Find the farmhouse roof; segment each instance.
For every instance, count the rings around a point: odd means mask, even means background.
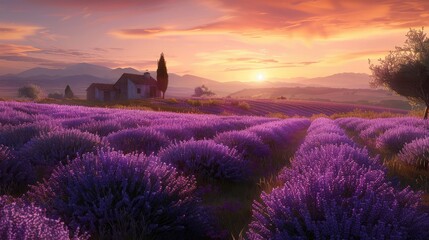
[[[114,86],[114,84],[109,84],[97,83],[93,83],[87,88],[87,92],[90,88],[95,88],[105,91],[111,91],[116,90]]]
[[[122,75],[118,81],[122,79],[126,79],[131,81],[135,84],[142,85],[155,85],[156,87],[157,83],[156,80],[150,76],[151,75],[147,72],[143,75],[134,74],[126,73],[122,74]]]

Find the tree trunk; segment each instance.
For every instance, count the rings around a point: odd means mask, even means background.
[[[163,94],[162,98],[165,99],[165,91],[163,91],[162,94]]]
[[[428,117],[429,106],[426,106],[424,117],[424,119],[427,119]]]

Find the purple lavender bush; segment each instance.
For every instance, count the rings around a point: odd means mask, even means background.
[[[18,154],[21,159],[28,161],[35,166],[54,166],[61,162],[62,163],[68,162],[66,161],[74,158],[79,154],[83,154],[89,152],[95,152],[98,147],[102,146],[102,143],[99,137],[90,133],[84,132],[77,130],[59,130],[44,134],[31,140],[22,147]]]
[[[348,118],[340,118],[335,120],[335,123],[339,124],[339,125],[347,130],[354,131],[356,131],[357,126],[362,123],[369,121],[369,120],[361,118],[354,117],[350,117]]]
[[[34,182],[35,178],[30,162],[20,160],[15,158],[15,154],[13,154],[11,150],[4,146],[0,145],[0,195],[4,194],[8,194],[19,195],[23,193],[28,185],[29,184]]]
[[[304,143],[303,142],[298,150],[304,152],[321,146],[330,144],[339,145],[346,144],[352,146],[356,144],[346,136],[344,134],[340,135],[336,133],[320,133],[316,134],[310,134],[306,136]]]
[[[158,155],[161,161],[171,164],[187,174],[191,174],[196,176],[198,180],[207,181],[218,180],[241,181],[246,180],[248,176],[247,162],[242,159],[242,157],[235,149],[231,149],[224,145],[215,143],[213,140],[197,140],[199,141],[193,140],[173,144],[164,149],[161,150]]]
[[[111,133],[116,132],[123,129],[123,126],[118,122],[114,120],[108,120],[104,121],[93,121],[88,123],[84,123],[76,128],[84,132],[88,132],[99,136],[102,137],[109,135]]]
[[[193,133],[188,129],[179,124],[174,124],[166,125],[168,124],[164,124],[160,125],[156,125],[151,128],[162,133],[170,139],[170,140],[174,141],[174,140],[178,141],[189,140],[193,137]]]
[[[54,122],[39,122],[37,123],[28,123],[12,126],[11,125],[3,126],[0,133],[0,145],[2,145],[18,149],[34,137],[36,137],[54,130],[60,129]]]
[[[234,131],[224,132],[217,135],[213,140],[217,143],[222,144],[230,148],[234,148],[242,155],[245,160],[250,159],[257,160],[266,159],[271,157],[271,152],[268,145],[264,144],[260,138],[255,134],[248,131],[243,130],[241,131]]]
[[[382,165],[379,156],[371,157],[366,149],[362,149],[351,146],[347,144],[333,145],[335,144],[326,144],[316,148],[305,151],[297,151],[290,167],[285,168],[279,173],[278,178],[283,183],[287,182],[295,176],[298,175],[310,175],[308,176],[324,174],[332,165],[342,161],[350,161],[356,163],[365,168],[386,172],[386,168]]]
[[[84,124],[88,124],[92,122],[93,120],[89,117],[80,117],[76,118],[67,118],[63,120],[62,121],[61,123],[63,128],[70,129],[76,129],[80,126]]]
[[[283,145],[288,144],[288,142],[292,136],[294,134],[298,131],[302,130],[306,128],[310,125],[310,121],[307,119],[286,119],[288,120],[274,121],[254,126],[247,129],[246,130],[254,133],[261,138],[263,142],[271,147]]]
[[[419,138],[423,138],[429,136],[429,131],[424,129],[413,127],[403,126],[399,126],[388,130],[381,135],[376,139],[376,147],[379,149],[390,152],[395,154],[399,153],[406,143],[408,143],[414,140]]]
[[[429,216],[420,210],[421,195],[408,189],[400,191],[393,188],[390,184],[385,182],[385,175],[383,171],[363,167],[352,159],[339,159],[335,161],[330,161],[323,171],[316,171],[316,173],[300,174],[293,175],[283,186],[275,189],[269,194],[262,193],[260,202],[254,202],[252,221],[247,232],[247,239],[400,239],[427,239],[429,235]]]
[[[399,160],[410,165],[415,167],[419,169],[424,169],[429,170],[429,137],[425,137],[427,138],[423,138],[417,139],[409,143],[405,144],[405,145],[402,149],[398,155]]]
[[[175,168],[161,162],[157,158],[140,155],[124,155],[120,152],[108,151],[100,151],[96,154],[86,154],[76,159],[67,165],[62,165],[56,168],[49,179],[33,187],[28,194],[28,198],[46,209],[52,215],[61,216],[65,223],[73,230],[79,227],[90,234],[95,239],[203,239],[209,227],[207,217],[195,192],[195,179],[180,175]]]
[[[397,127],[397,123],[396,125],[394,122],[387,120],[380,120],[382,119],[375,121],[377,122],[372,121],[373,124],[365,129],[359,133],[359,136],[364,139],[371,139],[376,138],[382,134],[386,131],[393,128]]]
[[[168,146],[170,142],[166,136],[161,133],[150,128],[140,128],[138,129],[127,129],[110,134],[106,138],[112,148],[123,151],[125,153],[129,153],[133,152],[144,153],[148,155],[153,153],[157,153],[161,148]]]
[[[57,219],[48,218],[46,215],[44,210],[31,204],[25,204],[23,203],[10,201],[11,199],[4,196],[0,196],[0,239],[9,240],[40,240],[51,239],[66,240],[73,239],[77,240],[82,239],[88,239],[87,235],[77,236],[79,235],[72,236],[64,223]]]
[[[0,124],[5,125],[20,125],[20,124],[33,122],[34,118],[33,116],[19,111],[16,111],[10,108],[8,108],[3,111],[0,112]]]

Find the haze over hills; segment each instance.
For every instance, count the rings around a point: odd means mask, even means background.
[[[70,85],[72,89],[77,96],[82,98],[86,97],[86,89],[92,83],[115,83],[120,76],[124,73],[142,74],[143,73],[133,68],[120,68],[112,69],[107,67],[85,63],[81,63],[68,66],[62,69],[34,68],[27,70],[15,75],[6,75],[0,76],[0,91],[4,97],[15,97],[18,88],[30,83],[38,85],[44,89],[46,93],[63,92],[66,85]],[[181,76],[174,73],[169,73],[169,83],[166,95],[168,97],[188,97],[192,95],[195,87],[205,85],[219,96],[222,97],[244,89],[265,88],[296,87],[304,87],[308,86],[323,87],[346,88],[369,88],[369,75],[361,73],[341,73],[325,77],[309,78],[273,79],[266,81],[259,82],[233,81],[221,82],[192,75],[185,75]],[[156,72],[151,72],[151,75],[156,79]]]

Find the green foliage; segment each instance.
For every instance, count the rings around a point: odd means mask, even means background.
[[[202,105],[202,104],[200,100],[187,99],[186,102],[187,103],[190,105],[194,106],[195,107],[203,106]]]
[[[238,103],[238,107],[244,110],[248,110],[250,109],[250,105],[246,102],[242,101]]]
[[[424,103],[429,108],[429,40],[423,30],[410,29],[403,47],[398,47],[393,51],[392,51],[383,59],[379,59],[379,65],[371,64],[370,62],[370,69],[372,72],[372,80],[371,85],[375,87],[379,86],[383,86],[407,98],[411,101]],[[427,110],[424,117],[427,118]]]
[[[30,85],[27,85],[18,89],[18,96],[21,97],[33,99],[38,99],[42,97],[42,93],[43,93],[42,89],[38,86],[33,84],[28,84]]]
[[[165,92],[168,86],[168,75],[167,71],[166,62],[164,58],[164,54],[162,52],[160,58],[158,62],[157,75],[157,82],[158,88],[163,94],[163,98],[165,98]]]
[[[179,101],[175,98],[172,98],[168,99],[168,102],[173,104],[177,104],[178,102]]]
[[[65,92],[64,97],[67,98],[74,98],[74,94],[69,85],[67,85],[65,89]]]

